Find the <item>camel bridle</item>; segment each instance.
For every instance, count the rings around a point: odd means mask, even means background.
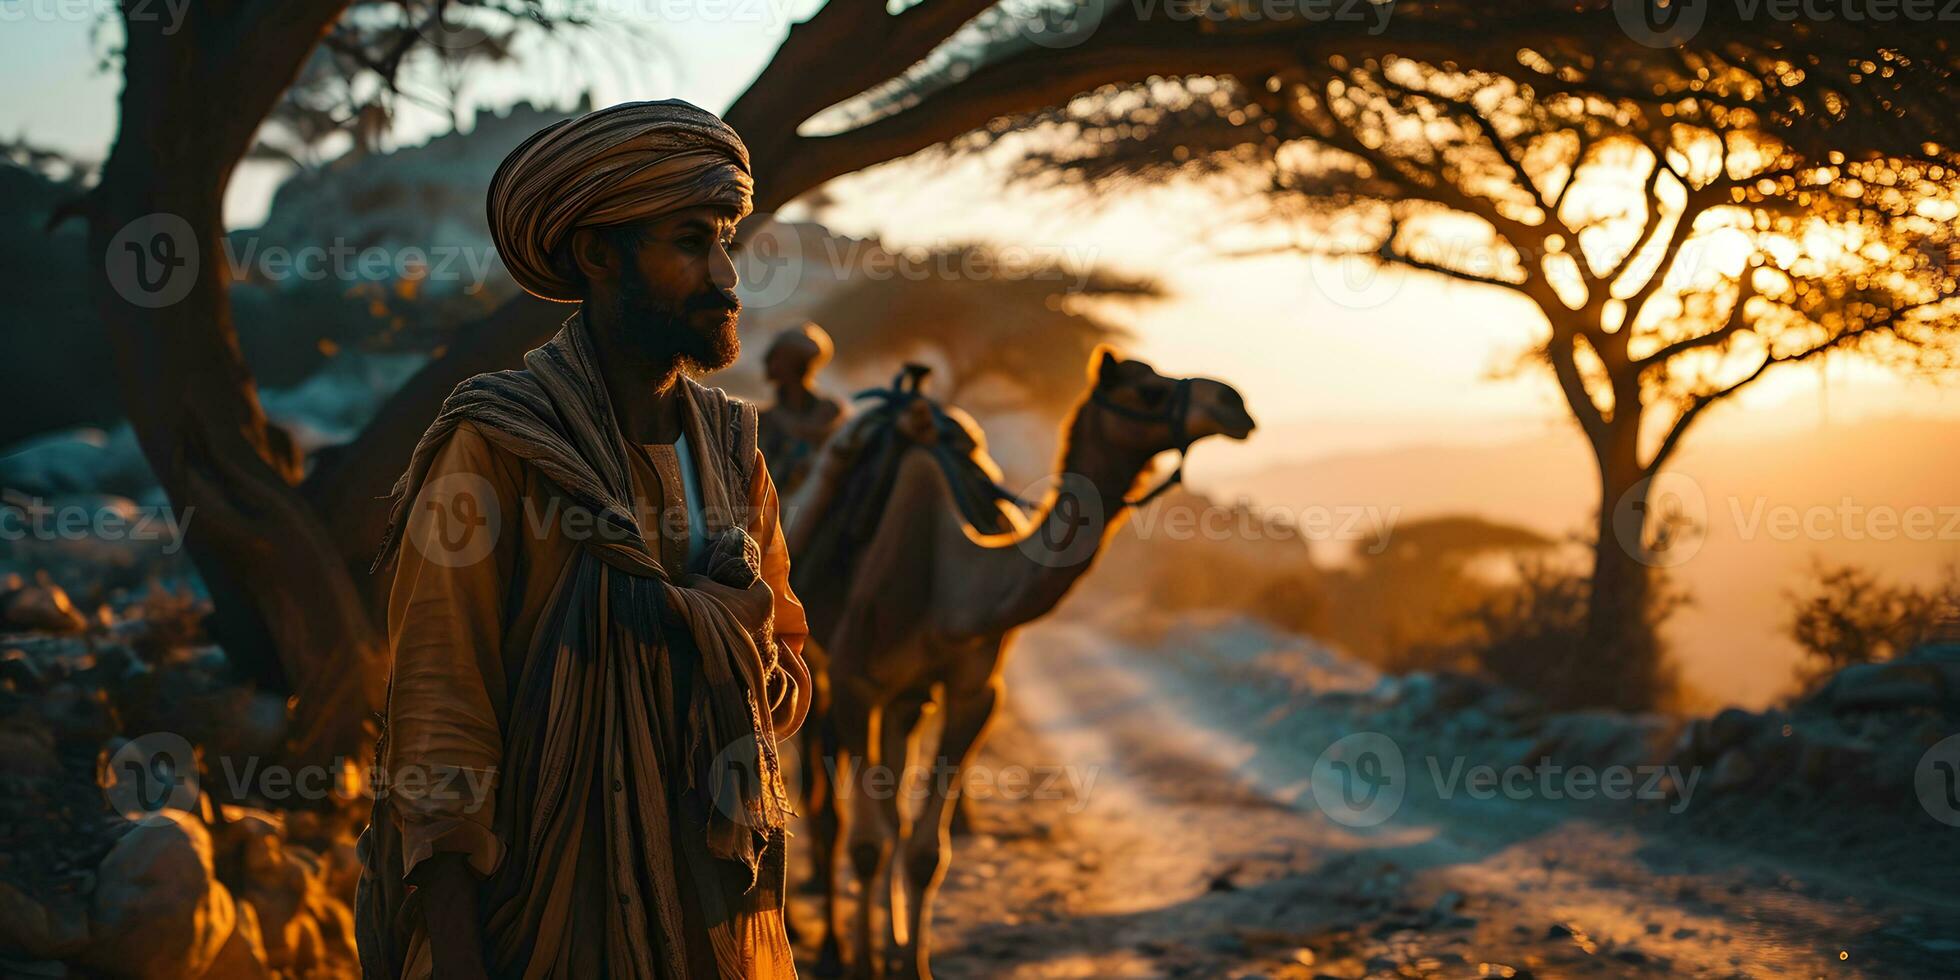
[[[1129,508],[1141,508],[1183,481],[1188,448],[1195,439],[1188,433],[1188,414],[1191,404],[1192,378],[1181,378],[1176,380],[1173,392],[1161,410],[1155,412],[1126,406],[1111,400],[1099,385],[1095,388],[1089,399],[1090,404],[1120,417],[1141,422],[1166,424],[1170,429],[1173,447],[1178,454],[1178,461],[1172,472],[1152,489],[1139,498],[1122,500],[1122,506]]]

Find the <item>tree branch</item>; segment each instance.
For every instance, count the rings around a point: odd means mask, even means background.
[[[1736,298],[1723,324],[1712,331],[1672,342],[1637,360],[1634,365],[1638,372],[1661,366],[1673,358],[1693,350],[1722,344],[1733,336],[1750,328],[1751,324],[1746,314],[1746,307],[1749,300],[1757,294],[1753,279],[1753,267],[1745,267],[1739,279]]]
[[[1842,331],[1821,342],[1789,354],[1779,355],[1767,353],[1764,358],[1748,375],[1737,381],[1709,392],[1693,395],[1664,438],[1648,467],[1650,471],[1663,465],[1677,447],[1681,438],[1692,423],[1709,406],[1731,396],[1759,378],[1773,366],[1796,363],[1852,345],[1863,339],[1893,331],[1904,316],[1937,306],[1948,301],[1951,297],[1941,297],[1934,300],[1905,306],[1889,312],[1885,317],[1866,322],[1853,329]]]
[[[1249,74],[1272,70],[1298,59],[1299,39],[1273,34],[1205,34],[1183,29],[1176,22],[1160,20],[1147,23],[1117,23],[1078,47],[1061,49],[1032,48],[978,68],[959,83],[926,95],[918,104],[840,134],[795,137],[771,158],[757,161],[757,210],[773,210],[793,197],[832,178],[910,154],[969,132],[997,118],[1027,112],[1103,85],[1136,81],[1155,75],[1200,74]]]

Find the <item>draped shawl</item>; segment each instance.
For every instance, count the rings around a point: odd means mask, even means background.
[[[742,976],[753,943],[784,941],[728,928],[743,911],[782,905],[782,853],[789,807],[778,764],[770,714],[760,706],[768,664],[750,636],[719,598],[675,585],[635,521],[626,451],[580,315],[575,314],[552,340],[526,355],[524,370],[479,375],[458,386],[418,445],[394,492],[390,526],[374,567],[379,570],[401,545],[407,513],[444,442],[463,420],[544,476],[569,502],[593,515],[593,528],[562,575],[515,685],[497,788],[495,830],[506,855],[479,891],[488,965],[496,975],[548,975],[554,967],[532,951],[539,936],[562,928],[579,847],[596,845],[580,833],[591,806],[604,806],[605,866],[617,871],[618,903],[607,901],[604,961],[616,976],[688,977],[685,919],[706,923],[720,976]],[[359,912],[363,965],[368,975],[400,976],[408,932],[399,832],[378,789],[371,826],[361,841],[365,868]],[[724,474],[730,501],[746,500],[755,454],[756,409],[682,378],[702,424],[726,464],[701,470]],[[707,802],[705,860],[740,868],[747,887],[737,892],[702,881],[716,870],[689,867],[698,890],[687,898],[711,907],[683,910],[671,801],[690,788]],[[685,710],[681,772],[665,771],[652,728],[657,719]],[[675,705],[666,659],[684,647],[699,652],[688,705]],[[626,792],[593,792],[608,783]]]

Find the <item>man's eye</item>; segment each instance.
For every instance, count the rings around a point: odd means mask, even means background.
[[[741,249],[741,244],[732,236],[722,241],[723,248],[731,254],[738,253]]]
[[[682,248],[691,251],[698,251],[702,249],[703,245],[703,239],[697,235],[687,235],[677,240],[677,244]]]

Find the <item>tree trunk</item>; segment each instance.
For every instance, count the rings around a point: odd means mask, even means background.
[[[1601,489],[1591,581],[1580,656],[1585,659],[1571,678],[1575,701],[1637,710],[1651,707],[1662,692],[1658,690],[1659,649],[1651,610],[1653,579],[1644,536],[1649,486],[1647,475],[1636,466],[1610,462],[1601,466]]]
[[[365,713],[378,705],[385,682],[385,649],[328,529],[295,490],[301,465],[285,433],[267,424],[231,322],[222,207],[224,187],[260,123],[342,4],[318,1],[277,6],[247,4],[223,13],[193,6],[173,34],[154,21],[130,20],[118,136],[96,187],[72,209],[85,217],[97,307],[110,340],[124,403],[141,447],[185,528],[185,544],[213,597],[211,632],[238,673],[270,690],[299,692],[287,744],[288,762],[325,765],[361,749]]]

